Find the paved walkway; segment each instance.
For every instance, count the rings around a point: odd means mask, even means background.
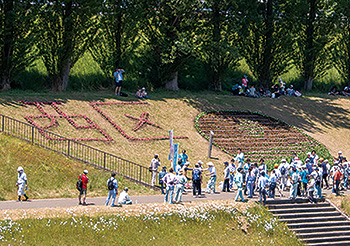
[[[0,201],[0,210],[19,209],[29,209],[48,208],[63,207],[61,208],[69,207],[73,207],[78,206],[78,198],[66,198],[62,199],[40,199],[24,201],[20,202],[12,201]],[[201,198],[194,198],[191,192],[188,192],[183,195],[182,199],[183,203],[195,201],[216,200],[225,200],[234,199],[236,195],[236,191],[232,191],[228,193],[224,192],[218,192],[214,194],[207,194]],[[130,198],[135,205],[136,201],[140,204],[153,203],[160,203],[164,202],[164,195],[145,195],[143,196],[131,196]],[[92,206],[97,205],[97,206],[104,205],[106,197],[96,197],[92,198],[88,197],[86,201],[88,206]],[[322,190],[323,195],[331,194],[331,190]],[[286,191],[282,193],[286,196],[283,198],[288,198],[290,192]],[[350,191],[342,191],[341,194],[350,194]],[[276,189],[276,199],[281,199],[278,193]],[[257,199],[259,197],[255,196],[253,199]]]

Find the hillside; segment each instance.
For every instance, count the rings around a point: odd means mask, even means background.
[[[0,133],[0,200],[15,200],[17,197],[16,193],[17,167],[23,166],[28,178],[28,185],[29,189],[27,193],[30,198],[52,198],[77,197],[78,193],[75,186],[79,175],[86,168],[89,172],[88,176],[90,180],[88,187],[88,196],[104,196],[108,193],[106,185],[106,180],[110,177],[110,173],[97,169],[93,167],[70,159],[65,157],[60,154],[35,146],[29,144],[25,142]],[[155,192],[142,186],[119,177],[118,179],[120,187],[129,186],[131,194],[151,194]]]
[[[108,90],[94,93],[63,93],[59,94],[29,93],[24,96],[20,95],[15,92],[3,94],[0,104],[0,113],[25,121],[24,117],[30,115],[34,116],[42,114],[37,107],[32,105],[23,106],[19,101],[60,101],[58,108],[67,115],[85,115],[105,132],[114,141],[94,141],[86,142],[87,144],[117,155],[129,160],[148,166],[154,154],[158,153],[163,164],[169,166],[167,159],[169,152],[169,140],[131,140],[124,136],[110,123],[116,121],[126,136],[137,138],[150,138],[160,136],[167,136],[170,129],[174,129],[174,136],[185,136],[189,139],[177,139],[173,142],[180,142],[180,149],[186,149],[189,156],[190,162],[207,161],[208,143],[194,128],[194,119],[199,113],[209,110],[243,110],[256,111],[279,119],[297,127],[323,144],[329,149],[332,155],[336,155],[338,150],[343,150],[345,156],[350,156],[350,143],[344,140],[346,136],[350,136],[348,115],[350,111],[349,99],[332,97],[321,95],[308,95],[301,98],[289,97],[283,97],[279,99],[263,98],[250,98],[234,97],[228,94],[218,94],[210,92],[200,92],[192,93],[185,91],[175,92],[158,91],[150,92],[150,99],[141,104],[122,105],[118,103],[124,101],[138,101],[132,96],[126,98],[114,97]],[[96,130],[88,129],[75,129],[65,118],[57,118],[57,124],[48,130],[73,138],[106,138]],[[136,131],[132,130],[139,121],[126,116],[125,113],[140,119],[144,112],[148,113],[148,120],[156,125],[146,124]],[[213,162],[218,164],[230,159],[231,157],[215,147],[211,156],[218,158]],[[42,105],[43,110],[49,114],[58,115],[58,111],[49,105]],[[49,123],[48,119],[32,118],[37,124],[44,125]],[[107,104],[98,104],[101,113],[94,109],[89,103],[102,102]],[[76,124],[84,124],[84,119],[76,119]],[[101,112],[109,118],[102,116]]]

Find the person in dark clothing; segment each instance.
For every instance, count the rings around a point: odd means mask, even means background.
[[[325,189],[326,189],[330,188],[329,187],[327,179],[328,173],[328,171],[326,163],[325,163],[323,158],[319,158],[321,159],[319,161],[321,162],[320,166],[322,169],[322,179],[321,188],[325,187],[324,186],[324,181],[326,186]]]
[[[194,170],[193,168],[192,173],[193,191],[193,196],[196,197],[196,196],[201,197],[201,188],[202,176],[202,172],[200,168],[199,169],[199,164],[196,164]],[[198,191],[198,195],[197,193]]]

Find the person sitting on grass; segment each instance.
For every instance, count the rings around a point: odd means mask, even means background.
[[[333,86],[328,94],[329,95],[334,95],[332,96],[340,95],[340,93],[337,89],[335,85],[334,88]]]
[[[135,97],[139,99],[143,99],[141,89],[138,89],[135,95]]]
[[[148,99],[149,97],[147,94],[145,87],[144,86],[141,90],[141,95],[144,99]]]
[[[128,187],[125,187],[123,191],[121,193],[118,199],[118,204],[124,204],[128,205],[132,204],[132,202],[129,197],[128,192]]]
[[[286,92],[288,96],[294,96],[295,92],[294,87],[293,85],[290,85],[290,87],[286,89]]]

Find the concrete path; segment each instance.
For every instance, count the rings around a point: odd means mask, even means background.
[[[73,207],[78,206],[78,198],[64,198],[62,199],[40,199],[24,201],[20,202],[12,201],[0,201],[0,210],[19,209],[36,209],[40,208]],[[214,194],[206,194],[201,198],[197,198],[193,197],[191,192],[188,192],[183,195],[182,199],[183,203],[195,201],[216,200],[224,200],[235,199],[236,193],[235,190],[228,193],[226,192],[218,192]],[[148,203],[164,203],[164,195],[145,195],[143,196],[131,196],[130,199],[135,203],[145,204]],[[86,201],[88,206],[100,205],[104,205],[106,197],[96,197],[92,198],[88,197]],[[322,190],[323,195],[331,194],[331,190]],[[290,192],[286,191],[282,193],[286,196],[282,198],[288,198]],[[350,191],[342,191],[341,194],[350,194]],[[276,189],[276,199],[281,199],[278,193]],[[257,200],[258,196],[256,196],[253,199]]]

